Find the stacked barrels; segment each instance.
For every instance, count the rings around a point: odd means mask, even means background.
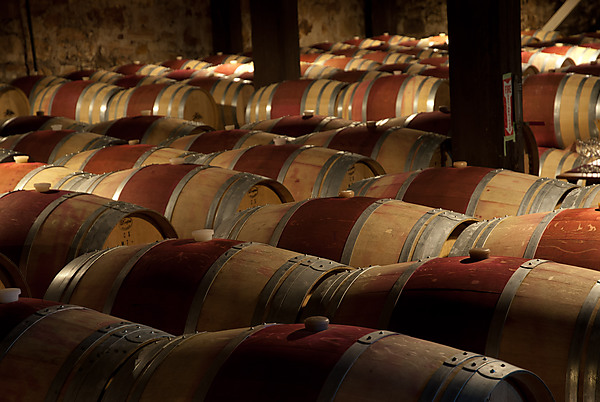
[[[546,400],[588,398],[596,394],[594,355],[600,347],[597,320],[600,272],[596,249],[597,189],[500,169],[475,168],[452,160],[448,123],[448,77],[432,70],[448,66],[445,34],[421,39],[384,35],[318,46],[303,52],[305,78],[254,89],[252,58],[241,55],[217,55],[201,60],[179,58],[155,64],[130,63],[108,71],[84,71],[55,80],[44,76],[20,84],[36,98],[30,116],[12,116],[2,122],[0,146],[17,159],[0,163],[0,227],[0,332],[0,368],[7,395],[79,400],[161,400],[175,398],[235,400],[244,397],[311,400],[356,397],[381,401],[401,394],[405,400],[470,399]],[[574,141],[597,136],[593,126],[582,124],[598,116],[580,105],[595,102],[596,80],[567,73],[546,73],[528,77],[524,95],[554,99],[552,116],[542,102],[529,103],[529,122],[540,146],[560,148],[561,155],[543,154],[546,161],[560,159],[550,171],[585,161],[566,150]],[[39,386],[22,389],[34,375]],[[54,345],[50,353],[41,353],[47,343]],[[542,327],[545,336],[531,344]]]

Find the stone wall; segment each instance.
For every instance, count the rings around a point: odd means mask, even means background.
[[[213,53],[209,0],[178,0],[169,2],[154,0],[101,0],[91,1],[69,0],[31,0],[31,14],[38,71],[43,74],[61,75],[78,69],[93,68],[109,68],[136,60],[146,63],[157,63],[181,55],[188,58],[202,58]],[[342,7],[337,0],[298,0],[300,47],[327,41],[334,42],[349,39],[356,35],[365,36],[364,0],[345,0]],[[0,82],[7,82],[19,76],[34,72],[25,4],[25,0],[2,0],[0,11]],[[396,18],[396,33],[420,37],[447,31],[445,0],[422,0],[415,2],[396,0],[396,6],[389,10]],[[588,32],[599,29],[598,20],[600,5],[595,2],[582,2],[560,28],[567,33]],[[522,28],[540,28],[562,4],[562,0],[522,0]],[[251,50],[250,19],[247,15],[249,0],[241,0],[243,13],[242,28],[245,50]]]

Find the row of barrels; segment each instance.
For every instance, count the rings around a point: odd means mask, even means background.
[[[343,325],[329,325],[325,317],[312,317],[303,324],[265,324],[249,328],[175,336],[151,327],[74,305],[62,305],[38,299],[22,298],[0,304],[2,322],[0,370],[4,384],[3,395],[6,400],[56,400],[75,401],[126,400],[149,401],[180,400],[214,401],[221,400],[345,400],[361,397],[373,400],[394,400],[398,394],[406,401],[432,400],[435,396],[457,400],[484,400],[509,397],[514,401],[552,401],[552,395],[542,380],[530,371],[509,364],[501,360],[421,340],[397,333]]]
[[[419,241],[423,242],[425,240],[433,240],[435,236],[431,235],[437,233],[439,228],[443,227],[445,228],[452,225],[452,213],[436,214],[437,210],[436,212],[427,213],[427,218],[432,215],[435,219],[433,220],[442,224],[438,225],[432,225],[429,230],[425,228],[426,234],[421,237],[414,235],[408,237],[417,237]],[[324,228],[313,227],[308,230],[314,237],[315,234],[324,232]],[[419,218],[423,223],[426,219],[426,217],[422,217],[426,214],[425,211],[429,212],[432,209],[428,208],[425,208],[421,211],[419,211],[421,218]],[[286,291],[285,292],[285,287],[280,290],[283,293],[275,292],[275,295],[280,295],[276,297],[282,297],[282,294],[289,295],[285,297],[293,297],[293,295]],[[322,268],[320,265],[328,266],[326,264],[322,264],[322,260],[320,263],[314,266],[316,273],[322,272]],[[290,221],[295,221],[296,222],[305,220],[300,217],[295,217],[292,215],[287,215],[290,216]],[[332,207],[331,210],[340,210],[344,209],[339,206],[337,207]],[[472,222],[468,227],[472,226],[473,224],[477,223],[475,219],[472,219],[468,222]],[[428,246],[419,248],[425,253],[429,252],[425,249],[430,246]],[[451,238],[450,241],[446,242],[446,247],[453,242]],[[114,261],[107,264],[114,267]],[[272,292],[273,288],[269,288],[269,294],[273,294]],[[336,198],[333,200],[347,200],[340,198]],[[405,223],[398,225],[400,227],[404,227]],[[333,234],[334,238],[340,237],[336,234]],[[454,218],[459,217],[458,214],[454,214]],[[389,213],[386,220],[390,221]],[[355,232],[361,229],[353,229],[354,233]],[[83,272],[79,270],[79,275],[83,274]],[[319,198],[314,200],[327,200]],[[316,210],[320,210],[322,208],[316,207]],[[396,230],[396,228],[392,228],[392,232]],[[285,236],[289,236],[289,233],[285,233]],[[67,277],[67,275],[63,275],[63,279]],[[277,304],[270,303],[272,305],[277,306]],[[250,212],[252,210],[247,210],[246,213]],[[95,281],[94,283],[95,285],[99,282]],[[204,300],[208,300],[206,298],[202,297]],[[370,237],[369,236],[368,232],[366,237]],[[330,281],[327,282],[329,287]],[[368,217],[368,215],[364,215],[362,216]],[[384,241],[382,244],[388,243]],[[282,271],[278,271],[281,275]],[[376,233],[379,234],[379,229]],[[298,271],[297,275],[301,274]],[[412,219],[410,216],[408,220]],[[328,243],[326,241],[321,243]],[[383,202],[382,204],[388,204]],[[438,217],[437,215],[443,215]],[[313,301],[317,301],[314,298]],[[145,311],[149,311],[147,308]],[[409,254],[408,250],[406,253]],[[362,202],[366,203],[367,202],[361,201]],[[210,283],[215,283],[214,281]],[[284,272],[288,272],[287,270]],[[293,272],[289,272],[290,274]],[[124,275],[120,275],[121,277]],[[129,302],[126,304],[130,304]],[[217,268],[214,269],[217,270]]]
[[[595,394],[596,383],[584,381],[596,367],[583,357],[597,347],[595,338],[585,334],[595,331],[594,314],[598,299],[597,293],[598,272],[543,260],[503,257],[488,257],[483,250],[472,250],[470,257],[436,258],[419,261],[358,269],[327,260],[261,244],[220,239],[198,242],[187,239],[172,239],[144,245],[116,247],[83,255],[73,260],[58,273],[48,288],[44,298],[65,303],[73,303],[150,325],[163,331],[168,327],[173,334],[192,333],[198,330],[219,330],[259,324],[271,320],[278,322],[299,322],[318,313],[342,324],[400,331],[405,334],[509,361],[538,374],[558,397],[564,395],[567,400],[582,392]],[[538,326],[546,328],[543,341],[532,345],[527,340],[536,333]],[[456,321],[465,323],[452,331],[443,330]],[[422,306],[416,312],[413,305]]]
[[[286,81],[269,85],[247,94],[246,103],[240,102],[230,116],[236,116],[234,125],[278,118],[287,115],[300,115],[306,110],[313,110],[317,115],[335,116],[354,121],[373,121],[433,111],[450,104],[448,82],[440,78],[402,74],[353,83],[347,83],[325,79]],[[599,137],[597,122],[600,118],[598,111],[600,84],[597,77],[568,73],[546,73],[526,77],[523,87],[524,120],[529,124],[539,146],[566,149],[579,140],[584,141]],[[75,81],[48,87],[44,90],[63,88],[65,96],[76,99],[74,104],[62,103],[60,94],[54,97],[52,102],[62,106],[55,110],[49,106],[40,108],[34,101],[35,108],[42,110],[47,114],[53,114],[89,123],[115,119],[122,116],[146,113],[171,116],[193,121],[201,120],[205,125],[223,128],[222,119],[210,94],[201,88],[183,85],[152,84],[118,91],[120,95],[96,99],[90,118],[89,108],[85,108],[96,95],[87,92],[87,96],[82,94],[83,90],[106,89],[106,84],[87,81]],[[201,94],[202,100],[195,101],[188,94]],[[121,110],[109,119],[107,114],[109,110]],[[177,98],[178,106],[170,103]],[[395,102],[383,101],[395,98]]]
[[[214,228],[220,237],[232,237],[250,241],[257,241],[333,259],[350,265],[363,266],[413,260],[430,256],[461,255],[476,245],[497,248],[499,254],[542,258],[542,252],[552,252],[569,220],[582,227],[593,220],[594,211],[580,208],[598,204],[598,186],[581,187],[554,180],[508,171],[474,167],[458,168],[429,168],[421,171],[367,178],[349,186],[360,197],[338,205],[340,200],[327,202],[306,196],[295,202],[293,195],[299,191],[297,187],[290,191],[285,184],[261,175],[214,166],[189,163],[175,164],[154,164],[101,174],[79,173],[65,167],[39,164],[2,163],[4,191],[34,188],[36,182],[49,182],[55,189],[84,192],[151,208],[164,215],[175,228],[179,236],[189,237],[195,229]],[[301,186],[315,197],[327,197],[348,185],[349,177],[358,178],[359,173],[342,162],[328,175],[315,167],[313,173],[295,167],[291,180],[310,182]],[[579,249],[567,253],[565,246],[547,258],[592,268],[597,267],[593,251],[594,231],[579,230],[569,236],[579,242]],[[335,229],[337,243],[313,234],[316,225],[327,239]],[[318,226],[333,222],[339,213],[340,224],[330,228]],[[516,226],[520,226],[520,234],[503,239]]]

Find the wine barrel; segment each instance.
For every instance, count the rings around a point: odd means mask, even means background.
[[[360,57],[348,57],[343,56],[339,57],[335,57],[324,61],[323,64],[330,67],[336,68],[343,71],[348,71],[359,70],[366,71],[371,70],[375,70],[382,64],[377,61]]]
[[[600,192],[600,185],[595,185],[583,186],[575,189],[568,194],[565,198],[562,204],[562,208],[581,208],[600,207],[600,196],[598,196],[598,192]]]
[[[488,257],[475,255],[469,258],[459,257],[435,258],[424,261],[371,267],[360,270],[339,273],[323,282],[314,293],[301,316],[324,315],[337,324],[375,327],[403,333],[407,335],[505,360],[534,372],[542,378],[558,400],[594,400],[598,390],[595,375],[597,369],[594,360],[587,358],[600,346],[594,334],[600,329],[597,319],[597,310],[600,303],[600,272],[544,260],[533,260],[511,257]]]
[[[232,79],[237,78],[250,81],[254,80],[254,65],[252,61],[245,63],[239,63],[233,60],[229,62],[208,67],[207,70],[213,75],[217,77],[224,78],[230,78]]]
[[[375,79],[387,76],[391,76],[391,73],[375,70],[356,70],[344,71],[340,70],[340,71],[335,72],[328,76],[328,79],[344,82],[351,83],[366,81]]]
[[[33,100],[39,92],[50,86],[61,84],[70,81],[64,77],[56,76],[34,75],[26,76],[19,77],[11,81],[10,85],[14,86],[22,90],[30,102],[31,109],[29,114],[35,114],[38,110],[33,108]]]
[[[557,44],[557,45],[545,47],[540,52],[554,54],[563,55],[573,60],[574,65],[597,62],[600,58],[600,49],[596,49],[588,47],[578,46],[572,46],[561,44]]]
[[[376,51],[360,56],[363,58],[373,60],[380,63],[381,65],[403,63],[407,63],[415,60],[414,56],[402,53],[395,52],[391,51],[390,52],[382,51]]]
[[[91,124],[107,120],[107,108],[111,99],[119,93],[123,91],[122,88],[112,85],[98,82],[88,81],[69,81],[64,83],[48,87],[39,93],[32,99],[33,108],[36,112],[42,110],[45,114],[61,116]]]
[[[382,265],[414,260],[431,256],[447,256],[459,234],[478,220],[458,213],[393,200],[365,197],[337,198],[318,198],[279,205],[266,205],[236,214],[215,227],[215,236],[246,241],[255,241],[290,250],[309,254],[357,267],[362,267],[377,264]]]
[[[591,162],[596,158],[586,156],[578,153],[572,150],[572,147],[568,149],[562,149],[539,147],[539,157],[540,161],[539,165],[539,176],[541,177],[554,178],[564,172],[578,167]]]
[[[161,65],[151,64],[143,64],[139,62],[135,61],[131,63],[115,67],[113,71],[125,75],[136,74],[141,75],[145,75],[158,76],[166,74],[166,73],[171,70],[167,67]]]
[[[349,187],[357,195],[398,199],[406,202],[451,210],[481,219],[490,219],[506,215],[520,215],[552,211],[560,207],[563,200],[569,192],[574,190],[578,186],[554,179],[549,179],[503,169],[468,167],[452,167],[430,168],[403,174],[392,174],[366,179]]]
[[[394,34],[384,33],[385,34],[375,36],[372,38],[379,40],[388,44],[392,46],[399,45],[400,43],[412,40],[415,40],[416,38],[403,35],[398,35]]]
[[[299,115],[292,115],[284,116],[274,119],[264,120],[246,124],[241,128],[249,130],[260,130],[272,133],[280,134],[292,137],[298,137],[310,133],[336,129],[356,124],[353,121],[333,116],[316,115],[311,111],[304,111]]]
[[[304,324],[268,324],[255,327],[174,337],[167,333],[78,306],[59,305],[46,301],[22,298],[18,301],[0,305],[0,316],[5,323],[1,345],[0,372],[8,382],[4,392],[10,397],[38,400],[51,397],[62,400],[129,400],[152,401],[177,400],[234,400],[245,399],[269,401],[273,400],[344,400],[361,395],[368,400],[393,400],[398,394],[408,401],[431,400],[436,396],[460,400],[494,400],[505,397],[513,401],[552,401],[552,395],[542,380],[531,372],[499,360],[387,331],[340,325],[329,325],[324,317],[313,317]],[[36,387],[27,386],[32,378],[36,378]],[[246,370],[250,363],[254,370]],[[50,350],[48,340],[53,340]]]
[[[200,122],[218,128],[222,126],[217,106],[210,93],[200,88],[181,84],[150,84],[123,90],[113,97],[108,105],[106,120],[113,120],[125,117],[136,116],[147,110],[151,111],[153,115],[172,117],[191,121]]]
[[[530,51],[521,51],[521,62],[529,66],[530,65],[536,67],[540,73],[550,72],[570,66],[572,66],[576,64],[573,59],[565,55],[544,52],[540,49],[532,52]]]
[[[131,88],[140,86],[144,85],[157,84],[173,84],[177,81],[164,76],[148,75],[130,74],[132,75],[125,75],[111,82],[112,85],[118,86],[124,88]]]
[[[281,183],[290,191],[295,201],[314,197],[322,197],[335,196],[356,181],[385,173],[383,167],[375,160],[362,155],[320,147],[306,146],[293,144],[283,145],[258,145],[251,147],[220,152],[207,155],[198,154],[187,157],[185,161],[200,164],[205,164],[265,176]]]
[[[77,188],[63,187],[60,188],[92,193],[100,196],[128,202],[155,210],[164,215],[172,224],[181,238],[191,237],[191,233],[195,230],[205,228],[212,228],[222,220],[240,211],[259,205],[291,202],[293,198],[288,189],[277,181],[260,176],[216,167],[188,164],[172,165],[163,164],[147,166],[99,175],[95,175],[77,183]]]
[[[261,145],[272,144],[278,138],[287,139],[277,134],[257,130],[235,129],[229,129],[225,130],[218,130],[183,136],[165,141],[161,145],[173,148],[193,152],[207,154],[234,149],[246,148],[257,145]]]
[[[188,69],[193,70],[200,70],[205,69],[212,64],[204,61],[193,59],[186,59],[181,57],[177,57],[177,58],[165,61],[159,64],[172,70],[184,70]]]
[[[554,73],[530,75],[523,83],[523,120],[529,123],[539,146],[566,149],[578,140],[587,140],[600,137],[600,133],[595,123],[600,117],[600,108],[596,105],[600,104],[600,78],[577,74]]]
[[[89,253],[73,260],[58,273],[45,294],[46,299],[84,306],[129,320],[141,322],[174,334],[231,329],[269,322],[294,323],[313,290],[321,281],[336,273],[354,269],[326,259],[300,254],[259,243],[243,243],[239,241],[219,239],[204,241],[171,239],[147,245],[125,246]]]
[[[225,54],[221,52],[217,52],[219,53],[202,58],[201,61],[207,62],[213,64],[224,64],[232,62],[230,61],[235,61],[238,63],[246,63],[252,61],[251,57],[245,55],[239,54]]]
[[[249,81],[219,78],[215,76],[201,77],[193,77],[186,82],[187,85],[200,87],[209,92],[219,107],[220,113],[224,126],[233,125],[237,127],[242,127],[245,123],[245,118],[246,108],[254,91],[254,87]]]
[[[300,64],[300,73],[301,77],[308,79],[329,79],[331,75],[343,71],[339,69],[334,67],[327,66],[323,64],[302,62]]]
[[[159,163],[170,163],[171,159],[187,156],[191,152],[186,152],[173,148],[143,144],[130,144],[128,145],[118,145],[73,153],[58,159],[54,162],[54,165],[68,167],[76,171],[81,171],[98,174],[133,168]]]
[[[450,138],[442,135],[407,128],[397,127],[387,128],[379,127],[375,124],[343,127],[336,130],[317,132],[300,137],[293,141],[296,144],[311,145],[355,153],[369,157],[380,163],[386,173],[397,173],[411,171],[435,166],[439,167],[451,165],[450,146]]]
[[[61,158],[73,153],[83,151],[126,143],[123,140],[116,138],[88,132],[80,132],[73,130],[41,130],[22,134],[18,134],[0,138],[0,148],[8,149],[22,152],[30,157],[31,162],[53,163],[57,161]]]
[[[394,127],[403,127],[430,132],[432,132],[447,136],[450,135],[451,121],[451,115],[445,107],[440,110],[429,112],[420,112],[405,116],[381,119],[376,121],[376,126],[389,128]]]
[[[0,304],[0,316],[2,322],[0,370],[3,386],[3,397],[7,400],[65,400],[98,401],[115,388],[120,388],[131,381],[137,360],[151,356],[167,343],[170,334],[142,325],[129,322],[78,306],[58,304],[37,299],[22,298],[16,302]],[[117,369],[121,369],[123,373],[116,376]],[[121,377],[128,377],[125,381],[121,382]]]
[[[126,141],[137,140],[143,144],[159,145],[164,141],[188,135],[214,130],[213,127],[203,124],[177,118],[156,116],[147,116],[142,115],[138,116],[126,117],[97,124],[87,127],[87,131],[105,135],[122,139]]]
[[[7,84],[0,84],[0,120],[11,118],[17,116],[25,116],[29,114],[30,107],[30,103],[28,98],[22,90],[15,86]]]
[[[33,116],[18,116],[4,121],[0,123],[0,136],[7,136],[17,134],[24,134],[33,131],[49,130],[55,128],[67,130],[86,131],[87,124],[63,117],[43,115],[37,115]]]
[[[82,193],[49,190],[44,192],[36,191],[14,191],[0,195],[0,251],[17,264],[29,284],[32,296],[41,298],[57,272],[67,263],[79,255],[91,251],[126,244],[142,244],[164,239],[176,237],[175,231],[165,218],[156,212],[139,206]]]
[[[19,161],[15,162],[9,162],[0,164],[0,193],[3,193],[15,190],[33,190],[35,183],[50,183],[52,188],[56,188],[57,183],[64,177],[74,172],[74,170],[66,167],[50,165],[46,165],[42,163],[26,163]]]
[[[433,77],[418,76],[414,75],[400,74],[350,85],[338,97],[337,116],[357,121],[378,120],[394,117],[410,115],[419,112],[425,112],[437,110],[441,105],[449,105],[449,85],[447,81]],[[390,103],[390,99],[395,100]]]
[[[577,208],[575,209],[562,209],[551,212],[536,213],[519,216],[510,216],[479,222],[470,226],[458,237],[449,255],[454,256],[468,255],[468,250],[474,247],[488,247],[494,255],[501,255],[528,258],[541,258],[592,269],[600,270],[600,259],[598,255],[598,239],[597,222],[600,212],[591,208]]]
[[[156,401],[180,396],[184,400],[234,400],[247,399],[267,401],[282,400],[354,400],[392,401],[402,394],[402,401],[429,401],[438,396],[450,400],[492,400],[505,397],[512,401],[551,401],[552,397],[546,386],[535,374],[498,360],[394,333],[363,328],[327,324],[313,330],[311,321],[305,324],[269,325],[226,332],[195,334],[164,349],[162,364],[151,367],[146,377],[135,386],[133,395],[143,401]],[[181,385],[174,392],[172,384],[176,378]],[[191,359],[194,363],[182,365],[182,360]],[[312,321],[321,322],[322,317],[314,317]],[[203,382],[198,385],[199,376]]]
[[[560,72],[570,73],[574,73],[587,75],[600,76],[600,64],[597,62],[593,62],[591,63],[586,63],[573,66],[566,67],[565,69],[561,69]]]
[[[92,81],[101,82],[114,85],[115,81],[116,81],[126,76],[117,72],[106,70],[97,70],[88,78]]]
[[[334,116],[335,100],[345,84],[337,81],[322,79],[299,79],[276,83],[257,89],[252,95],[247,104],[245,122],[250,123],[258,121],[267,120],[289,115],[300,115],[306,110],[312,110],[316,115]]]

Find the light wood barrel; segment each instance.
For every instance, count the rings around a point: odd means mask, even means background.
[[[112,85],[98,82],[88,81],[70,81],[62,84],[49,87],[38,93],[32,101],[36,111],[42,111],[46,114],[60,116],[91,124],[107,120],[107,108],[112,97],[123,91],[122,88]]]
[[[193,155],[185,159],[189,162],[210,165],[264,176],[282,183],[291,193],[295,201],[314,197],[322,197],[335,196],[356,181],[386,173],[384,169],[376,160],[362,155],[320,147],[306,146],[293,144],[283,145],[259,145],[241,149],[237,149],[206,155]]]
[[[360,272],[352,271],[341,273],[323,282],[315,292],[303,312],[303,317],[314,315],[326,315],[333,323],[381,328],[509,361],[538,374],[550,388],[557,400],[593,400],[598,388],[597,382],[588,378],[595,378],[597,367],[589,355],[600,346],[595,335],[600,329],[597,319],[597,311],[600,301],[600,272],[545,260],[531,260],[513,257],[479,256],[475,258],[452,257],[366,268]],[[543,327],[543,337],[537,335]]]
[[[201,241],[172,239],[146,245],[127,246],[94,252],[78,257],[65,266],[50,285],[45,295],[45,299],[80,305],[130,320],[140,322],[176,334],[232,329],[269,322],[294,323],[313,291],[321,281],[337,273],[354,269],[326,259],[300,254],[259,243],[243,243],[239,241],[220,239]]]
[[[50,183],[53,189],[60,182],[62,178],[74,172],[74,170],[66,167],[50,165],[34,162],[25,163],[7,162],[0,164],[0,193],[3,193],[15,190],[33,190],[35,183],[42,182]]]
[[[595,159],[578,153],[570,149],[560,149],[539,147],[539,157],[540,161],[539,166],[539,177],[555,178],[563,172],[570,170],[591,162]]]
[[[351,89],[348,87],[347,91],[338,98],[337,115],[341,117],[360,121],[375,120],[410,115],[414,113],[433,111],[444,105],[449,105],[449,85],[447,81],[433,77],[418,76],[402,74],[388,77],[383,77],[370,81],[360,83]]]
[[[207,154],[234,149],[246,148],[257,145],[261,145],[272,144],[276,138],[288,139],[277,134],[257,130],[237,129],[231,129],[229,130],[218,130],[184,136],[166,141],[161,144],[164,146],[198,153]]]
[[[193,59],[189,59],[183,58],[178,57],[178,58],[167,60],[159,64],[172,70],[188,70],[186,69],[195,70],[200,70],[205,69],[212,64],[205,61]]]
[[[365,180],[350,186],[356,195],[393,198],[411,203],[446,209],[483,219],[490,219],[506,215],[520,215],[553,211],[561,207],[562,200],[578,186],[554,179],[543,178],[509,170],[467,166],[459,167],[430,168],[415,172],[391,175],[385,175]]]
[[[0,251],[12,260],[19,268],[25,277],[34,297],[42,297],[53,278],[62,267],[77,256],[90,251],[126,244],[143,244],[163,239],[176,237],[175,231],[165,218],[156,212],[139,206],[87,194],[52,190],[44,192],[30,191],[5,192],[0,198],[0,219],[2,228],[0,232]]]
[[[39,110],[34,108],[33,101],[37,96],[38,93],[48,87],[68,82],[69,80],[63,77],[56,76],[36,75],[32,75],[28,76],[23,76],[15,79],[10,82],[10,85],[14,86],[22,90],[30,101],[31,110],[29,114],[34,114]]]
[[[298,137],[310,133],[336,129],[356,124],[353,121],[333,116],[316,115],[313,113],[308,112],[298,115],[292,115],[284,116],[274,119],[264,120],[246,124],[241,128],[252,130],[260,130],[268,132],[280,134],[292,137]]]
[[[107,116],[106,120],[113,120],[121,118],[142,115],[145,110],[151,111],[151,115],[172,117],[206,124],[218,128],[222,126],[217,106],[210,93],[200,88],[181,84],[150,84],[123,90],[112,98],[108,106]]]
[[[546,53],[539,49],[532,52],[526,51],[522,51],[521,58],[522,63],[533,66],[541,73],[545,73],[575,65],[576,63],[569,56],[552,53]]]
[[[211,400],[239,400],[250,394],[261,400],[348,400],[357,398],[381,401],[388,401],[401,394],[404,401],[431,400],[435,397],[480,400],[493,400],[504,397],[516,401],[552,401],[552,396],[542,381],[534,374],[501,361],[394,333],[358,327],[331,325],[320,331],[314,330],[307,324],[269,325],[225,333],[197,334],[165,350],[163,364],[149,372],[132,393],[142,401],[155,401],[173,396],[173,390],[167,391],[174,378],[180,378],[182,384],[176,392],[184,399]],[[195,362],[193,366],[181,364],[185,352]],[[198,387],[199,372],[211,377]],[[469,371],[469,366],[481,368],[476,372]],[[455,361],[449,368],[445,363],[449,361]],[[493,370],[496,375],[490,378],[489,373]],[[254,369],[249,371],[248,364],[252,364]]]
[[[600,117],[600,78],[587,76],[579,74],[553,73],[531,75],[524,81],[523,90],[523,114],[524,121],[529,122],[538,144],[538,146],[565,149],[569,147],[578,140],[587,140],[600,137],[596,122]]]
[[[105,197],[128,202],[158,211],[172,223],[181,238],[192,237],[191,233],[196,229],[212,228],[222,220],[238,212],[257,205],[276,204],[293,201],[293,197],[287,188],[277,181],[256,175],[215,167],[186,164],[175,165],[159,164],[124,170],[90,177],[79,183],[77,188],[70,189],[87,192]]]
[[[126,143],[123,140],[116,138],[88,132],[80,132],[72,130],[41,130],[22,134],[13,135],[0,139],[0,148],[9,149],[25,153],[30,156],[30,161],[34,162],[53,163],[70,154],[83,151]]]
[[[326,258],[356,267],[416,260],[431,256],[447,256],[459,234],[477,219],[441,209],[436,209],[395,200],[360,197],[347,198],[337,197],[333,198],[318,198],[279,205],[267,205],[237,214],[223,222],[215,228],[215,236],[240,240],[262,242],[278,247]]]
[[[540,49],[544,53],[550,53],[554,54],[563,55],[573,60],[574,65],[597,62],[600,58],[600,49],[590,48],[592,47],[575,46],[571,46],[562,44],[558,45],[550,46]]]
[[[438,167],[451,165],[452,161],[450,154],[450,138],[442,135],[407,128],[397,127],[387,128],[374,125],[361,125],[309,134],[298,138],[293,142],[298,144],[319,146],[363,155],[371,158],[380,163],[386,173],[397,173],[416,170],[434,166]]]
[[[99,401],[115,388],[122,389],[132,381],[136,361],[153,356],[166,344],[171,336],[159,330],[77,306],[63,305],[37,299],[22,298],[18,301],[0,305],[0,317],[3,321],[0,366],[0,374],[6,383],[3,389],[3,397],[7,400],[45,400],[43,399]],[[31,387],[34,377],[36,385]],[[118,369],[122,370],[121,375],[117,374]]]
[[[15,86],[7,84],[0,84],[0,120],[1,120],[18,116],[25,116],[29,114],[30,106],[30,102],[27,96],[22,90]]]
[[[561,209],[550,212],[545,212],[516,216],[509,216],[476,223],[465,230],[456,241],[449,255],[454,256],[468,255],[468,250],[474,247],[482,247],[489,248],[494,255],[501,255],[528,258],[542,258],[596,270],[600,270],[597,244],[599,235],[595,229],[599,211],[592,208],[577,208],[575,209]]]
[[[122,117],[121,118],[89,126],[86,130],[92,132],[122,139],[126,141],[137,140],[143,144],[158,145],[167,140],[174,139],[183,136],[215,130],[211,126],[178,118],[155,116],[142,116]]]
[[[177,81],[171,79],[164,76],[154,75],[146,75],[132,74],[120,77],[114,80],[111,80],[111,84],[124,88],[129,88],[136,87],[144,85],[157,84],[173,84]]]
[[[32,131],[45,130],[49,130],[54,127],[66,130],[85,131],[88,125],[86,123],[78,122],[72,119],[57,116],[39,115],[34,116],[19,116],[0,122],[0,136],[7,136],[17,134],[24,134]]]
[[[0,371],[10,383],[4,395],[24,396],[32,400],[40,400],[49,395],[66,400],[134,400],[145,401],[184,400],[241,400],[249,394],[259,400],[345,400],[362,396],[367,399],[385,401],[401,394],[406,401],[432,400],[436,396],[469,400],[494,400],[506,398],[512,401],[546,402],[553,400],[549,390],[540,378],[531,372],[511,365],[503,361],[391,332],[341,325],[329,325],[323,317],[313,317],[304,324],[267,324],[254,327],[173,337],[165,332],[73,305],[58,306],[51,302],[24,298],[17,302],[0,305],[0,318],[8,322],[2,335]],[[48,339],[55,340],[56,345],[48,351]],[[38,386],[28,388],[33,375]],[[250,363],[254,370],[246,370]]]
[[[106,147],[70,154],[56,160],[53,165],[65,166],[76,171],[81,171],[98,174],[145,166],[147,165],[161,163],[170,163],[173,159],[188,156],[191,152],[186,152],[178,149],[144,144],[135,144],[131,145],[118,145]]]
[[[210,77],[193,77],[186,82],[187,85],[201,87],[210,93],[219,107],[222,122],[224,126],[233,125],[237,127],[242,127],[245,123],[246,108],[252,95],[255,91],[254,86],[248,81],[241,80],[227,79],[212,76]]]
[[[322,79],[301,79],[276,83],[257,89],[248,102],[246,109],[246,123],[272,119],[288,115],[300,115],[306,110],[312,110],[316,115],[334,116],[335,100],[345,84],[337,81]]]

